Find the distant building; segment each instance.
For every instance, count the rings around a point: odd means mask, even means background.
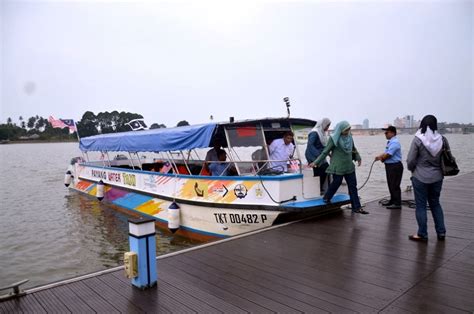
[[[362,129],[363,127],[363,125],[359,124],[355,124],[350,127],[353,129]]]
[[[407,115],[401,118],[397,117],[394,121],[393,125],[398,128],[416,128],[419,124],[414,120],[414,116],[412,115]]]
[[[369,121],[367,118],[363,120],[363,127],[364,129],[368,129],[369,127]]]

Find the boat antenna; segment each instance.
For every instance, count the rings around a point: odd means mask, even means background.
[[[285,102],[287,110],[287,118],[290,118],[290,102],[289,97],[284,97],[283,100]]]

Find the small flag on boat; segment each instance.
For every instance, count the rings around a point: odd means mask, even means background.
[[[75,126],[74,120],[70,119],[60,119],[69,129],[72,133],[73,132],[77,130],[76,128],[76,124]]]
[[[53,128],[69,128],[70,132],[72,132],[77,131],[76,126],[73,119],[56,119],[52,116],[49,116],[48,121],[51,124]]]
[[[134,119],[125,124],[128,125],[131,127],[132,131],[143,130],[149,129],[148,128],[143,119]]]

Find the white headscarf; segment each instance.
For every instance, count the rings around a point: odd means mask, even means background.
[[[433,157],[437,155],[442,148],[443,144],[442,136],[436,131],[433,132],[429,126],[427,126],[425,134],[421,133],[422,129],[421,128],[416,132],[415,136],[420,139],[425,147],[430,153]]]
[[[319,120],[315,126],[311,131],[312,132],[317,132],[320,140],[323,146],[326,146],[327,140],[326,132],[324,130],[327,126],[331,124],[331,123],[330,119],[326,118],[322,118],[324,119]]]

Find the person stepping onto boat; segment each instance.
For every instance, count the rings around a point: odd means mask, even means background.
[[[389,127],[381,129],[385,131],[385,136],[388,141],[384,153],[381,154],[375,157],[375,161],[380,161],[385,164],[386,176],[388,186],[390,194],[390,200],[381,203],[388,209],[401,209],[401,191],[400,186],[404,168],[403,169],[401,146],[397,136],[397,130],[395,126],[390,126]]]
[[[334,131],[331,135],[324,150],[314,162],[309,165],[316,167],[321,165],[330,152],[331,154],[331,162],[329,166],[326,170],[326,173],[332,174],[333,179],[326,192],[323,197],[324,202],[329,203],[331,199],[337,191],[341,184],[344,177],[348,187],[352,211],[354,213],[366,214],[370,213],[364,210],[363,211],[357,191],[357,181],[355,171],[355,167],[353,161],[357,161],[359,167],[361,164],[361,158],[355,146],[350,132],[351,126],[347,121],[341,121],[336,126]]]

